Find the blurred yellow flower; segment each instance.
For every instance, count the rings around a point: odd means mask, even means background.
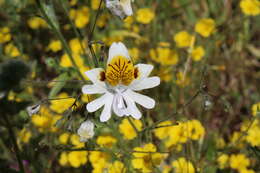
[[[25,128],[22,129],[22,130],[18,132],[18,140],[22,142],[23,143],[28,143],[32,135],[31,131]]]
[[[220,169],[222,169],[227,168],[229,164],[228,165],[229,160],[229,156],[226,154],[221,154],[217,159],[218,164]]]
[[[239,173],[254,173],[256,172],[252,169],[243,169],[239,170]]]
[[[99,6],[100,2],[100,0],[91,0],[91,7],[93,10],[97,10]]]
[[[200,61],[205,54],[204,48],[201,46],[197,46],[199,47],[196,47],[192,50],[191,55],[192,59],[195,61]]]
[[[68,164],[68,160],[67,153],[66,152],[62,152],[59,158],[59,164],[63,166],[67,166]]]
[[[14,44],[10,43],[8,43],[4,48],[4,50],[5,54],[11,57],[16,57],[21,55],[20,51],[18,49]]]
[[[250,160],[243,154],[232,154],[230,157],[229,161],[230,165],[230,167],[234,169],[239,170],[247,169],[247,168],[250,164]]]
[[[103,169],[107,167],[111,157],[108,153],[97,151],[91,151],[89,157],[89,159],[94,169],[92,172],[99,173],[99,172],[103,172]]]
[[[189,85],[190,83],[190,78],[186,75],[184,79],[184,73],[182,72],[178,72],[176,76],[177,77],[176,82],[177,85],[181,87],[185,87]]]
[[[177,47],[181,48],[188,47],[191,45],[192,39],[192,35],[191,35],[186,31],[181,31],[177,33],[176,33],[173,38],[174,42],[175,41],[177,45]]]
[[[73,133],[70,137],[70,141],[72,145],[73,145],[77,148],[84,147],[84,142],[83,144],[80,140],[80,137],[78,135],[74,134]]]
[[[62,45],[60,41],[58,40],[52,40],[49,44],[47,48],[47,50],[52,50],[50,51],[56,52],[60,51],[62,49]]]
[[[215,21],[213,19],[209,18],[202,18],[204,19],[200,19],[196,24],[195,27],[195,31],[200,34],[200,35],[204,37],[208,37],[213,33],[214,33],[216,29],[215,26]]]
[[[0,44],[5,43],[11,40],[12,38],[10,31],[11,30],[7,27],[3,27],[1,28],[0,29]]]
[[[69,15],[72,20],[74,20],[75,26],[78,28],[84,28],[89,22],[90,15],[90,11],[88,7],[86,6],[84,6],[78,9],[72,9],[69,11]]]
[[[257,116],[256,115],[258,111],[260,114],[260,102],[253,104],[251,108],[252,114],[253,116]]]
[[[119,125],[119,131],[122,135],[123,134],[124,139],[130,140],[135,138],[137,135],[136,131],[135,130],[130,123],[127,118],[124,118]],[[137,119],[130,118],[133,123],[139,132],[142,128],[142,122],[139,120],[135,120]]]
[[[139,55],[140,53],[138,48],[135,47],[133,48],[128,49],[130,56],[133,62],[137,62],[139,58]]]
[[[65,132],[66,133],[64,133],[59,136],[59,140],[60,144],[65,144],[63,145],[67,144],[70,136],[70,134]]]
[[[185,123],[185,126],[187,127],[183,127],[187,129],[187,133],[189,139],[190,138],[193,140],[198,140],[204,137],[205,133],[205,129],[204,128],[199,120],[198,120],[195,119],[191,120]]]
[[[96,139],[97,144],[103,147],[111,148],[117,141],[116,138],[112,137],[114,136],[108,135],[100,135],[99,137],[98,135],[97,141]]]
[[[161,80],[167,82],[171,81],[173,79],[173,75],[172,68],[170,67],[164,68],[166,67],[161,67],[157,73]]]
[[[154,133],[157,138],[163,140],[161,139],[165,139],[169,137],[170,129],[172,128],[173,124],[173,122],[171,121],[166,121],[159,123],[158,126],[169,126],[167,127],[158,128],[154,129]]]
[[[74,55],[75,54],[83,54],[84,52],[85,47],[86,49],[86,41],[84,40],[80,40],[77,38],[73,38],[75,39],[71,39],[69,42],[69,45]]]
[[[32,123],[37,127],[40,132],[56,132],[58,130],[55,126],[56,122],[61,118],[61,116],[53,114],[48,109],[47,107],[42,106],[39,113],[40,114],[36,114],[31,117]]]
[[[172,165],[175,171],[175,173],[195,173],[195,169],[193,165],[190,161],[186,160],[186,158],[182,157],[179,158],[179,159],[172,162]]]
[[[50,103],[51,104],[50,107],[51,110],[59,114],[63,113],[71,107],[75,100],[74,98],[69,98],[68,94],[63,92],[64,93],[60,93],[57,97],[57,100],[51,100]]]
[[[254,120],[251,124],[249,121],[244,122],[241,127],[241,132],[246,132],[245,140],[250,144],[252,145],[250,146],[260,146],[260,140],[259,136],[260,132],[260,123],[258,119]]]
[[[125,168],[123,163],[119,161],[115,161],[115,163],[114,161],[112,165],[111,163],[111,165],[108,169],[108,173],[125,173],[126,172],[126,168]]]
[[[150,52],[151,59],[152,59],[156,62],[161,64],[162,65],[176,65],[178,62],[179,58],[177,52],[174,50],[169,49],[171,48],[165,48],[159,47],[155,49],[151,49]]]
[[[155,15],[153,11],[149,8],[140,8],[142,9],[138,9],[138,11],[136,13],[137,17],[136,18],[137,22],[144,24],[148,24],[154,19]]]
[[[105,25],[106,25],[108,20],[110,16],[109,14],[105,13],[106,14],[101,14],[98,19],[96,25],[97,23],[97,26],[101,28],[105,27]]]
[[[260,1],[258,0],[241,0],[240,3],[240,8],[241,8],[243,13],[247,15],[255,16],[260,14]]]
[[[87,151],[71,151],[73,152],[69,152],[67,156],[68,163],[73,167],[76,168],[80,167],[81,165],[85,165],[87,161],[87,155],[88,155]]]
[[[31,17],[27,22],[30,28],[33,29],[46,28],[48,25],[47,24],[42,18],[38,17]]]
[[[151,143],[147,143],[149,144],[146,144],[142,147],[135,147],[133,150],[138,152],[133,152],[133,156],[134,156],[131,162],[133,167],[142,171],[143,172],[153,172],[154,167],[158,165],[160,165],[161,162],[164,157],[161,153],[156,153],[157,149],[155,145]]]

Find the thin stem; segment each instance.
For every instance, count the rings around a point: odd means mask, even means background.
[[[98,67],[98,60],[95,54],[94,50],[92,46],[92,41],[93,35],[96,25],[98,18],[101,13],[101,7],[103,0],[100,0],[100,1],[97,13],[95,17],[94,23],[89,35],[88,40],[88,46],[90,50],[94,63],[95,67]]]
[[[48,15],[43,8],[42,3],[38,0],[37,3],[38,1],[39,8],[43,16],[46,20],[47,22],[53,30],[56,35],[57,35],[63,46],[71,62],[76,69],[77,72],[82,80],[85,81],[85,79],[78,69],[79,69],[79,68],[76,63],[73,57],[71,50],[62,34],[61,33],[59,29],[55,26],[51,20]]]
[[[16,156],[19,166],[19,171],[22,173],[24,173],[25,172],[23,164],[20,153],[20,151],[17,144],[14,132],[8,118],[4,112],[2,115],[2,116],[6,124],[7,130],[8,128],[9,135],[14,147],[14,149]]]

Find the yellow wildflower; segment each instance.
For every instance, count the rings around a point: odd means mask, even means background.
[[[103,147],[111,148],[117,141],[116,138],[112,137],[114,136],[108,135],[100,135],[102,136],[98,136],[97,141],[96,141],[98,145],[99,145]]]
[[[152,171],[155,166],[160,164],[164,156],[160,153],[156,153],[157,150],[155,145],[151,143],[147,143],[149,144],[146,144],[142,147],[138,147],[134,148],[134,151],[140,151],[138,152],[133,152],[133,155],[134,157],[131,162],[132,162],[133,167],[142,171],[143,172],[152,172]]]
[[[252,169],[243,169],[239,170],[239,173],[254,173],[256,172]]]
[[[260,102],[253,104],[251,108],[252,114],[253,116],[257,116],[256,115],[258,111],[260,114]]]
[[[150,55],[153,60],[161,64],[162,65],[176,65],[178,62],[179,58],[177,52],[168,48],[165,48],[159,47],[155,49],[151,49],[150,51]]]
[[[86,164],[87,160],[87,153],[88,155],[87,151],[71,151],[73,152],[69,152],[67,156],[68,162],[72,167],[77,168],[81,166],[82,165]]]
[[[0,29],[0,44],[5,43],[11,40],[12,38],[10,31],[11,30],[7,27],[3,27],[1,28]]]
[[[124,139],[130,140],[135,138],[137,135],[136,131],[135,130],[130,123],[127,118],[124,118],[120,124],[119,125],[119,131],[122,135],[123,134]],[[133,123],[139,132],[141,130],[142,126],[142,122],[139,120],[138,120],[131,118],[131,119]]]
[[[85,6],[81,7],[82,8],[75,10],[77,9],[71,9],[69,13],[70,18],[73,20],[74,20],[76,27],[80,28],[84,28],[89,22],[90,15],[89,8]]]
[[[92,172],[97,172],[95,173],[103,172],[103,169],[106,168],[111,157],[110,156],[108,153],[96,151],[91,151],[89,157],[89,159],[94,169]]]
[[[149,8],[141,8],[140,10],[139,8],[136,14],[137,15],[136,20],[140,23],[144,24],[148,24],[154,19],[155,15],[153,11]]]
[[[199,139],[204,137],[205,133],[205,129],[204,128],[200,122],[200,121],[194,119],[194,120],[189,121],[185,123],[185,125],[187,129],[188,137],[194,140],[199,140]]]
[[[227,168],[229,160],[229,156],[226,154],[221,154],[217,159],[218,164],[221,170],[222,169]]]
[[[177,45],[177,47],[181,48],[188,47],[191,45],[192,39],[192,35],[191,35],[186,31],[181,31],[177,33],[176,33],[173,38],[174,42],[175,41]]]
[[[112,162],[114,163],[109,167],[108,172],[109,173],[125,173],[126,171],[126,170],[123,163],[119,161],[114,161],[116,162]]]
[[[59,142],[62,144],[67,144],[69,139],[70,135],[69,133],[64,133],[60,135],[59,138]]]
[[[31,17],[31,18],[27,20],[29,21],[27,21],[30,28],[32,29],[36,29],[43,28],[47,27],[47,24],[42,18],[38,17]]]
[[[32,116],[32,123],[37,127],[40,132],[53,132],[57,131],[57,128],[55,126],[56,122],[61,118],[61,116],[52,114],[45,106],[41,107],[39,114],[36,114]]]
[[[215,26],[215,21],[213,19],[209,18],[202,18],[204,19],[200,19],[196,24],[195,27],[195,31],[200,34],[200,35],[204,37],[208,37],[213,33],[214,33],[216,29]]]
[[[196,47],[192,50],[191,55],[192,59],[195,61],[200,61],[205,54],[204,48],[201,46],[197,46],[199,47]]]
[[[135,48],[132,48],[128,49],[131,59],[132,57],[133,62],[137,62],[137,61],[139,58],[139,53],[140,55],[139,49],[134,47]]]
[[[241,127],[241,131],[243,131],[247,132],[247,135],[245,136],[245,140],[253,146],[260,146],[260,140],[259,136],[260,130],[260,124],[258,119],[254,120],[252,124],[249,122],[244,125],[244,127]],[[250,127],[248,130],[249,125]]]
[[[229,161],[231,169],[232,168],[238,170],[242,170],[247,168],[250,164],[250,160],[243,154],[232,154],[230,157]]]
[[[100,0],[91,0],[91,7],[93,10],[97,10],[99,6],[100,2]]]
[[[101,14],[97,21],[97,23],[96,23],[98,27],[102,28],[106,26],[104,25],[106,25],[109,18],[110,17],[109,14],[105,13],[106,14]]]
[[[19,131],[18,135],[19,141],[23,142],[24,143],[28,143],[32,135],[31,131],[27,130],[29,129],[24,128],[20,131]]]
[[[85,47],[86,49],[86,44],[85,40],[80,40],[77,38],[73,38],[75,39],[71,39],[69,42],[69,45],[74,55],[75,54],[83,54]]]
[[[4,49],[5,54],[11,57],[16,57],[21,55],[20,51],[18,49],[14,44],[10,43],[6,45]]]
[[[160,139],[162,140],[163,139],[167,139],[165,138],[169,137],[170,130],[172,127],[173,126],[174,126],[172,121],[166,121],[159,123],[158,126],[165,126],[169,125],[168,127],[156,128],[154,131],[155,136]]]
[[[177,77],[176,82],[177,85],[181,87],[185,87],[190,84],[190,78],[186,75],[184,79],[184,73],[182,72],[178,72],[176,76]]]
[[[162,81],[168,82],[171,81],[172,77],[173,79],[172,68],[160,68],[158,74],[158,75]]]
[[[49,44],[47,48],[47,50],[52,50],[50,51],[56,52],[60,51],[62,49],[62,45],[60,41],[58,40],[52,40]]]
[[[70,108],[74,102],[76,100],[73,98],[69,98],[68,94],[63,92],[64,93],[60,93],[57,97],[59,99],[50,101],[51,105],[50,104],[50,109],[59,114],[60,114],[64,112]]]
[[[179,159],[172,162],[172,166],[174,167],[175,173],[195,173],[195,169],[192,163],[184,158],[185,157],[180,157]]]
[[[240,3],[240,8],[241,8],[243,13],[247,15],[255,16],[260,14],[260,1],[258,0],[241,0]]]
[[[62,152],[59,158],[59,164],[63,166],[66,166],[68,163],[68,157],[66,152]]]

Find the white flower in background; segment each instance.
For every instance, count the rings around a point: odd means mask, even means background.
[[[131,16],[133,13],[131,5],[131,0],[106,0],[106,6],[114,15],[118,16],[122,19],[123,19],[128,16]]]
[[[80,137],[80,142],[86,142],[86,141],[94,136],[94,124],[90,121],[88,120],[82,123],[77,131],[77,132]]]
[[[38,113],[40,109],[41,105],[40,107],[40,104],[35,104],[37,105],[28,106],[27,108],[27,112],[29,115],[30,116],[31,116]]]
[[[102,96],[95,100],[87,104],[86,108],[90,112],[94,112],[101,108],[104,104],[104,108],[101,114],[100,119],[101,122],[104,122],[110,119],[112,111],[120,117],[132,115],[131,116],[136,119],[140,119],[142,115],[138,109],[135,103],[137,103],[144,107],[148,109],[152,109],[155,105],[155,101],[151,98],[147,96],[140,94],[134,91],[140,91],[144,89],[152,88],[160,84],[160,77],[148,77],[152,70],[154,66],[146,64],[138,64],[134,66],[131,60],[127,49],[123,43],[119,42],[120,43],[114,43],[110,46],[106,70],[100,68],[96,68],[85,72],[86,76],[92,81],[93,85],[84,85],[82,88],[82,92],[85,94],[103,94]]]
[[[5,96],[5,92],[0,92],[0,99],[4,98]]]

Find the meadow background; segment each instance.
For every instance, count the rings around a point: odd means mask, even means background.
[[[124,172],[179,173],[260,173],[260,113],[260,4],[259,0],[135,0],[132,4],[134,15],[123,20],[111,13],[100,0],[0,0],[0,158],[0,172],[6,173],[13,172],[39,173],[66,172],[120,173]],[[156,107],[151,110],[141,109],[143,115],[141,119],[121,118],[114,115],[106,124],[99,121],[100,112],[90,113],[86,112],[86,104],[97,96],[83,95],[81,91],[83,84],[90,82],[83,72],[95,67],[105,67],[109,45],[120,40],[127,46],[134,63],[146,63],[154,65],[153,75],[160,76],[161,84],[157,87],[143,92],[156,100]],[[82,122],[88,119],[95,123],[95,136],[85,143],[80,143],[77,130]],[[40,111],[33,115],[28,115],[27,107],[40,105]]]

